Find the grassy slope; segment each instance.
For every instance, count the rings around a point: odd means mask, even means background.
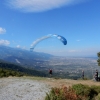
[[[92,80],[78,80],[64,79],[57,79],[51,78],[37,77],[25,77],[23,78],[28,78],[29,79],[41,81],[47,84],[51,87],[58,87],[67,86],[71,86],[75,84],[80,84],[78,83],[85,84],[91,86],[92,85],[96,85],[96,86],[100,85],[100,82],[96,82]]]
[[[53,79],[49,80],[51,81],[47,81],[47,83],[54,87],[68,86],[71,86],[75,84],[80,84],[78,83],[89,85],[89,86],[94,85],[100,85],[100,82],[95,82],[92,80],[77,80],[63,79],[59,79],[57,80]]]

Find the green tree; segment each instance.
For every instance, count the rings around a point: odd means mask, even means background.
[[[99,67],[100,65],[100,52],[97,53],[98,57],[98,61],[97,59],[98,65]]]

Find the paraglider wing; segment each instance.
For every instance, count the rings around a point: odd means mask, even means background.
[[[44,36],[34,41],[31,45],[30,51],[31,50],[32,51],[37,44],[43,40],[47,39],[48,38],[52,37],[52,35],[50,34],[46,36]]]
[[[60,39],[63,44],[66,45],[67,44],[67,40],[62,36],[58,35],[58,39]]]
[[[32,51],[37,44],[43,40],[53,37],[56,37],[58,39],[65,45],[67,44],[67,40],[62,36],[55,34],[54,35],[50,34],[49,35],[42,37],[33,42],[31,46],[30,51]]]
[[[65,45],[67,44],[67,40],[62,36],[54,34],[53,36],[56,37]]]
[[[30,48],[31,53],[32,52],[34,48]]]

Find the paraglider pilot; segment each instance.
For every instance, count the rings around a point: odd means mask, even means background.
[[[84,70],[82,70],[82,79],[84,79]]]
[[[49,72],[50,78],[52,74],[52,69],[50,69]]]
[[[98,81],[98,71],[96,69],[95,76],[95,80]]]

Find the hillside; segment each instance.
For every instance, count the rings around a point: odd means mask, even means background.
[[[48,75],[46,73],[42,71],[43,72],[35,70],[34,69],[26,68],[20,65],[15,64],[3,61],[4,60],[0,60],[0,77],[4,77],[2,76],[6,77],[5,76],[7,77],[11,75],[11,76],[15,76],[19,74],[20,77],[20,75],[24,76],[22,75],[35,76],[41,76],[45,77]],[[12,75],[12,73],[13,73],[13,74]]]
[[[25,67],[36,68],[40,67],[40,63],[39,65],[38,62],[43,64],[44,62],[52,57],[52,55],[40,52],[33,52],[35,51],[31,52],[28,50],[21,49],[8,47],[9,46],[1,46],[0,44],[0,59],[13,63],[17,64],[22,65]]]
[[[74,84],[83,83],[81,84],[86,84],[90,86],[91,85],[98,85],[96,86],[100,85],[100,83],[99,82],[95,82],[91,80],[78,80],[62,79],[47,78],[39,77],[9,77],[7,78],[0,78],[0,100],[44,100],[44,99],[46,95],[46,93],[50,91],[51,87],[57,87],[68,86],[72,86]]]

